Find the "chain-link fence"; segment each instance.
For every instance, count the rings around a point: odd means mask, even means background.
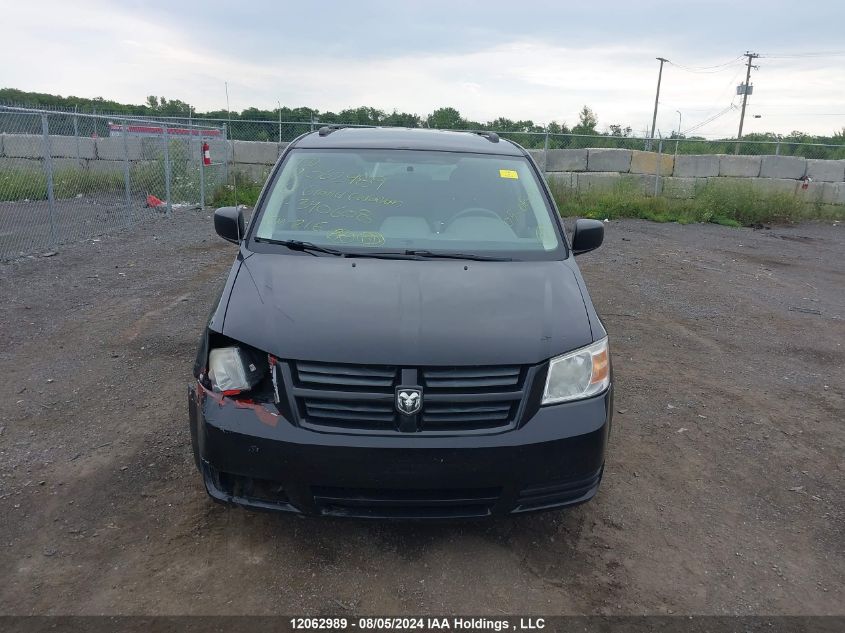
[[[500,136],[514,141],[528,149],[557,149],[616,148],[649,151],[657,151],[658,144],[662,140],[665,153],[684,154],[784,155],[818,159],[845,159],[845,136],[839,144],[810,143],[796,140],[790,137],[768,140],[748,138],[738,142],[734,139],[718,139],[659,137],[655,138],[606,134],[560,134],[541,129],[535,129],[530,131],[492,130]],[[188,125],[203,121],[211,125],[229,128],[229,137],[235,140],[285,143],[308,131],[314,131],[324,124],[317,119],[310,121],[283,121],[240,119],[206,119],[182,117],[165,117],[171,124]],[[357,124],[341,124],[354,127]]]
[[[53,249],[59,244],[95,236],[145,220],[212,203],[233,204],[232,188],[251,187],[254,199],[281,151],[293,139],[324,124],[318,120],[286,121],[184,117],[133,117],[0,106],[0,260]],[[768,141],[723,139],[639,138],[630,136],[562,134],[537,129],[528,131],[495,131],[503,138],[512,140],[529,149],[546,167],[550,149],[614,148],[649,151],[664,155],[701,154],[779,155],[826,159],[845,159],[845,138],[842,144],[801,143],[786,139]]]
[[[31,253],[54,249],[59,244],[91,237],[157,217],[165,217],[179,210],[204,205],[213,191],[225,183],[230,166],[223,155],[217,163],[204,160],[203,148],[209,144],[225,142],[225,129],[211,125],[177,125],[136,118],[123,118],[0,107],[0,259],[8,259]]]

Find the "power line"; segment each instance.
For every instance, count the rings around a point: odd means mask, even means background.
[[[845,56],[845,51],[825,51],[820,52],[813,52],[801,53],[787,54],[773,53],[761,54],[758,56],[764,58],[779,59],[802,58],[828,57],[841,56]]]
[[[740,55],[735,58],[721,64],[710,66],[702,66],[700,67],[688,66],[667,60],[669,64],[687,72],[698,73],[714,73],[723,72],[729,70],[731,66],[735,65],[744,56]]]
[[[729,106],[716,114],[710,117],[683,131],[682,134],[685,135],[689,133],[697,130],[705,126],[731,111],[737,108],[732,102]]]

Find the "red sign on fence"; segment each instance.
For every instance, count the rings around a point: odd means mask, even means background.
[[[131,123],[126,126],[109,122],[109,129],[110,136],[121,136],[125,128],[129,134],[140,136],[145,136],[162,137],[166,131],[168,136],[184,137],[182,136],[222,138],[222,131],[218,129],[211,129],[189,128],[155,126],[157,125]]]

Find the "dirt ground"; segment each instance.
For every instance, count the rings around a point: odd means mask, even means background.
[[[164,215],[166,211],[162,205],[159,209],[147,207],[145,192],[135,190],[130,193],[131,212],[127,212],[125,195],[122,190],[118,192],[109,191],[68,199],[57,199],[54,206],[55,214],[51,215],[49,203],[45,200],[0,201],[0,262],[26,255],[53,250],[53,235],[60,242],[72,242],[89,237],[98,236],[135,223]],[[183,208],[189,205],[179,204]]]
[[[308,519],[228,509],[207,499],[191,460],[185,391],[198,337],[235,248],[214,237],[209,212],[185,212],[110,237],[59,248],[59,254],[0,265],[0,594],[0,614],[338,614],[461,613],[484,614],[845,614],[845,320],[845,226],[811,224],[759,230],[622,221],[609,223],[604,247],[578,260],[610,333],[617,380],[615,420],[604,481],[596,500],[571,510],[473,523],[420,524]]]

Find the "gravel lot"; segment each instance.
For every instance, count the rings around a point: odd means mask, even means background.
[[[193,465],[187,423],[186,387],[199,334],[235,249],[214,236],[209,213],[192,211],[137,226],[130,231],[60,248],[58,255],[0,264],[0,509],[0,614],[227,614],[544,613],[845,614],[845,369],[845,227],[813,224],[758,230],[621,221],[608,224],[606,245],[579,261],[611,336],[617,382],[615,422],[603,485],[595,501],[568,511],[460,524],[371,523],[255,514],[209,502]]]

